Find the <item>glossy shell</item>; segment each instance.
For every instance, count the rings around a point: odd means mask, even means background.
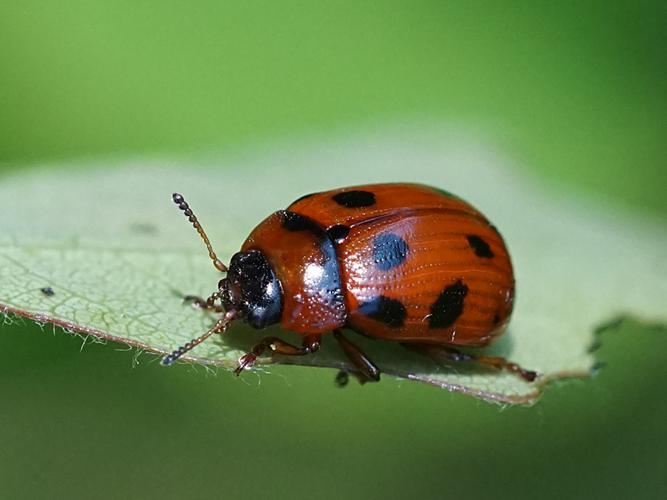
[[[240,251],[258,250],[262,252],[271,264],[276,275],[281,284],[283,297],[281,324],[285,329],[301,333],[323,333],[343,326],[347,316],[335,244],[322,228],[309,218],[300,216],[293,212],[280,211],[271,215],[253,230],[243,245]]]
[[[446,192],[418,184],[380,184],[353,187],[313,194],[300,198],[283,211],[274,214],[255,228],[241,250],[258,249],[266,254],[283,286],[284,302],[281,323],[285,328],[302,333],[322,332],[345,326],[370,337],[393,341],[471,346],[483,346],[502,331],[511,314],[514,295],[514,279],[510,257],[501,236],[482,214],[464,201]]]

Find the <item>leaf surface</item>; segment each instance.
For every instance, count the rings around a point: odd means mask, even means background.
[[[504,234],[515,264],[518,295],[509,331],[485,352],[502,355],[542,374],[536,383],[528,383],[513,375],[488,371],[472,366],[437,363],[394,344],[353,337],[386,373],[505,403],[533,403],[547,383],[558,378],[588,376],[596,361],[591,350],[595,329],[617,317],[629,315],[651,322],[667,322],[667,233],[665,224],[628,214],[611,205],[596,205],[570,193],[547,190],[485,145],[448,133],[408,134],[390,130],[383,135],[293,147],[277,146],[261,153],[228,157],[222,164],[211,161],[107,160],[73,169],[53,168],[35,169],[4,177],[0,185],[4,214],[0,242],[0,309],[12,313],[163,354],[204,332],[216,317],[182,304],[183,294],[210,295],[220,277],[207,258],[201,241],[170,200],[172,191],[182,193],[202,222],[222,260],[227,261],[255,225],[273,211],[283,208],[300,195],[346,185],[393,181],[422,182],[454,192],[482,210]],[[266,332],[255,332],[239,323],[223,337],[207,341],[191,352],[188,361],[234,368],[239,357]],[[314,356],[262,358],[262,363],[276,362],[340,368],[348,366],[334,341],[325,337],[324,348]],[[277,332],[288,339],[297,340],[293,333]],[[53,296],[41,290],[46,287],[53,289]]]

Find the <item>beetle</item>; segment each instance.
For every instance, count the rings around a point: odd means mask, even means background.
[[[182,195],[175,193],[172,198],[203,239],[215,268],[227,275],[219,281],[217,290],[206,299],[188,296],[198,307],[222,314],[210,330],[163,358],[163,364],[168,365],[215,333],[224,333],[232,322],[242,320],[258,330],[276,324],[304,336],[300,347],[270,335],[238,359],[237,374],[252,366],[265,351],[293,357],[317,352],[324,334],[331,332],[356,370],[352,373],[362,382],[379,381],[381,369],[343,333],[344,327],[373,339],[402,343],[408,348],[430,356],[476,363],[513,372],[530,382],[538,375],[500,357],[463,353],[457,347],[484,347],[505,330],[513,308],[515,284],[511,260],[502,236],[486,217],[462,199],[450,193],[421,184],[391,183],[347,187],[303,196],[284,209],[271,214],[253,230],[227,266],[218,259],[203,228]],[[337,380],[345,383],[345,372]]]

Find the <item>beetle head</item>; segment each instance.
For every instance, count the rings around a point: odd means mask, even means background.
[[[238,252],[232,257],[227,275],[227,277],[219,281],[219,292],[225,311],[236,311],[237,317],[242,318],[253,327],[260,329],[280,321],[282,310],[282,289],[272,267],[262,252],[257,249],[244,252]]]

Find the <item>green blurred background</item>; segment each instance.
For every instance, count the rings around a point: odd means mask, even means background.
[[[0,2],[0,166],[3,174],[36,164],[85,157],[160,153],[182,157],[212,148],[222,153],[280,138],[318,137],[405,123],[443,125],[482,132],[520,164],[557,186],[579,188],[664,218],[667,213],[667,29],[667,5],[663,2],[443,2],[439,1],[223,2]],[[25,323],[5,324],[0,335],[0,498],[177,498],[230,497],[289,498],[477,498],[484,496],[523,498],[667,498],[666,403],[664,391],[665,330],[628,322],[605,334],[600,356],[608,364],[593,380],[555,384],[535,407],[505,409],[422,385],[387,381],[373,387],[334,389],[330,371],[284,367],[247,384],[222,371],[216,377],[187,365],[165,371],[145,356],[133,367],[133,353],[93,344],[80,350],[82,340]]]

